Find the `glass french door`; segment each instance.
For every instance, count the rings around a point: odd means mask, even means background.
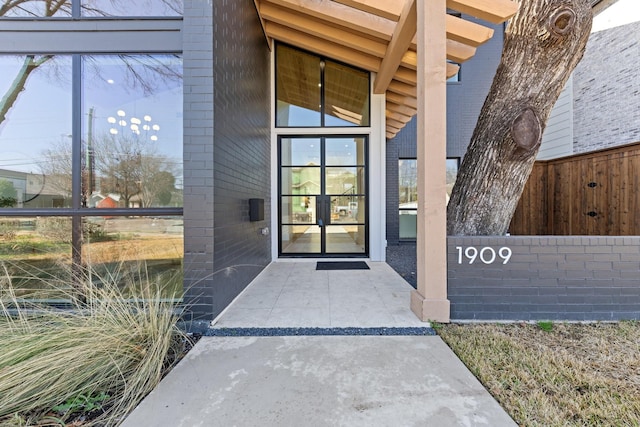
[[[279,256],[366,256],[368,252],[367,205],[367,138],[363,136],[324,136],[320,137],[282,136],[278,140],[279,158]]]

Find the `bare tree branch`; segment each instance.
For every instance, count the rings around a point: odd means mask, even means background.
[[[43,64],[53,58],[53,55],[47,55],[37,58],[33,55],[26,56],[22,66],[8,90],[0,102],[0,124],[3,123],[9,110],[13,107],[20,93],[24,90],[26,82],[30,74]]]

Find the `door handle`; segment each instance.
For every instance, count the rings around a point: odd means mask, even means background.
[[[317,224],[320,228],[324,226],[324,198],[320,196],[316,196],[316,212]]]

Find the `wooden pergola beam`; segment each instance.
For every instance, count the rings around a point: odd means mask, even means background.
[[[412,116],[403,115],[403,114],[395,112],[387,112],[386,117],[387,120],[393,120],[397,122],[403,123],[403,125],[405,125],[411,120]]]
[[[446,18],[447,38],[466,44],[472,47],[476,47],[488,41],[493,36],[493,29],[447,14]],[[384,0],[375,1],[371,0],[341,0],[340,3],[348,4],[356,11],[377,15],[378,17],[392,15],[397,22],[400,18],[403,2]],[[489,1],[487,8],[489,14],[493,13],[492,1]],[[505,2],[512,3],[510,0],[496,0],[498,5]],[[415,51],[415,40],[412,40],[412,45]]]
[[[387,19],[377,16],[328,0],[261,0],[261,4],[272,3],[291,10],[320,19],[335,25],[388,41],[393,33],[395,23]]]
[[[476,48],[447,38],[446,46],[447,52],[447,59],[454,62],[458,63],[462,63],[468,60],[474,56],[476,52]]]
[[[385,93],[388,86],[397,70],[415,35],[417,27],[417,23],[416,0],[407,0],[403,9],[399,20],[382,62],[374,84],[374,94],[381,94]]]
[[[502,23],[512,17],[516,12],[518,8],[518,3],[510,0],[447,0],[447,7],[462,13],[496,24]]]
[[[474,47],[476,47],[488,41],[493,35],[493,29],[474,23],[452,15],[446,14],[445,23],[446,21],[446,30],[447,38]]]
[[[283,41],[299,47],[352,65],[368,71],[377,71],[381,63],[380,59],[337,43],[330,42],[290,28],[286,26],[267,21],[266,26],[267,34],[275,39]]]
[[[398,0],[388,1],[390,0],[334,0],[335,2],[369,13],[394,21],[398,21],[401,15],[403,7],[403,2]]]
[[[308,16],[267,2],[263,2],[260,8],[260,15],[269,22],[273,22],[328,41],[342,44],[346,46],[377,57],[382,58],[387,50],[387,45],[384,40],[368,37],[345,27],[333,25],[331,25],[326,21],[312,18]]]
[[[408,96],[414,98],[416,97],[416,92],[417,90],[415,85],[411,85],[400,82],[396,80],[392,80],[388,86],[388,91],[396,93],[404,96]]]
[[[389,101],[393,102],[397,104],[405,105],[409,107],[417,110],[417,101],[415,97],[404,95],[390,91],[387,91],[386,98]]]
[[[412,108],[404,104],[400,104],[387,100],[386,105],[386,110],[390,112],[397,112],[411,117],[415,115],[417,113],[417,109]]]
[[[265,26],[265,22],[263,18],[260,13],[260,0],[254,0],[254,4],[258,12],[258,16],[260,21],[262,30],[266,40],[269,50],[273,50],[273,39],[269,37],[266,33]]]

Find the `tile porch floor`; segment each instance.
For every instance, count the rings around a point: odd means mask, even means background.
[[[350,327],[427,327],[429,323],[421,322],[409,308],[412,287],[387,264],[382,262],[367,262],[371,270],[349,270],[315,271],[316,260],[288,260],[271,263],[223,313],[214,322],[214,327]]]

